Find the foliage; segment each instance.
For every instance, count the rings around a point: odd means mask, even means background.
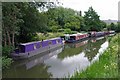
[[[117,29],[117,25],[113,24],[115,23],[110,23],[112,24],[108,25],[107,29],[108,27],[108,30],[116,30]]]
[[[117,23],[117,28],[116,32],[120,32],[120,22]]]
[[[2,55],[5,56],[10,56],[10,54],[14,49],[14,47],[12,46],[4,46],[6,47],[2,47]]]
[[[108,25],[107,26],[108,31],[109,30],[113,30],[117,32],[120,32],[120,22],[117,22],[117,24],[113,23],[112,23]]]
[[[35,6],[37,6],[35,7],[40,9],[40,11],[46,11],[46,9],[49,9],[57,7],[57,5],[61,5],[62,3],[58,1],[60,0],[55,0],[50,2],[49,0],[44,0],[46,1],[40,0],[39,1],[39,2],[36,0],[34,0],[34,3],[31,3]]]
[[[51,3],[39,2],[40,3],[36,2],[23,2],[25,3],[21,2],[22,3],[12,2],[9,3],[5,2],[3,4],[3,10],[2,8],[3,16],[3,40],[4,46],[9,45],[9,46],[13,45],[14,47],[14,42],[16,45],[16,43],[32,41],[33,36],[35,36],[37,32],[44,32],[48,29],[47,26],[47,19],[46,14],[45,16],[43,12],[40,13],[38,9],[38,7],[41,8],[43,8],[43,6],[46,6],[46,8],[50,8],[55,5],[57,5],[54,3],[59,1],[56,1]]]
[[[80,23],[82,20],[81,16],[80,16],[74,13],[76,13],[74,10],[66,8],[61,7],[58,7],[50,9],[45,13],[48,18],[48,26],[50,27],[54,26],[58,26],[59,29],[64,28],[62,29],[69,28],[72,30],[76,30],[79,31],[80,27]]]
[[[75,31],[70,32],[73,34],[77,34],[79,32]]]
[[[20,36],[19,39],[20,41],[18,42],[26,42],[31,41],[32,37],[36,35],[36,32],[43,32],[46,28],[47,30],[47,26],[46,23],[47,25],[47,20],[45,16],[41,13],[40,14],[36,7],[32,5],[29,3],[25,3],[20,5],[24,5],[19,8],[21,8],[21,12],[23,16],[22,18],[24,22],[24,23],[20,25],[20,29],[19,32]]]
[[[15,46],[14,45],[15,40],[14,39],[15,35],[19,29],[19,25],[18,27],[19,23],[22,23],[21,15],[20,10],[18,7],[19,3],[11,3],[13,2],[8,3],[6,2],[5,4],[5,1],[2,5],[3,10],[2,8],[3,12],[2,10],[3,14],[3,19],[2,17],[3,21],[3,25],[2,23],[3,29],[3,40],[5,47],[7,45],[11,46],[11,45]]]
[[[69,29],[64,29],[64,33],[67,34],[71,34],[72,33],[71,29],[67,28]]]
[[[81,17],[79,16],[70,16],[68,20],[66,20],[65,27],[66,28],[70,28],[72,30],[79,31],[80,29],[80,23]]]
[[[107,24],[105,22],[101,21],[100,20],[101,31],[102,29],[107,27]]]
[[[52,32],[57,32],[57,30],[58,26],[52,26],[51,28]]]
[[[35,38],[37,40],[43,40],[52,38],[59,37],[65,35],[61,32],[57,32],[51,33],[52,32],[44,34],[42,33],[37,33],[37,37],[36,35]]]
[[[95,11],[95,9],[94,11],[92,7],[90,7],[87,12],[85,12],[84,18],[85,26],[84,27],[86,28],[82,28],[86,31],[100,31],[103,27],[103,21],[101,24],[101,22],[98,15]]]
[[[2,68],[3,70],[9,68],[9,67],[13,61],[11,58],[7,58],[6,56],[2,56]]]

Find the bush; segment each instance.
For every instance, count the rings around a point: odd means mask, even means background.
[[[5,56],[2,56],[2,69],[4,69],[9,68],[9,67],[13,61],[12,58],[9,58]]]
[[[14,49],[14,47],[12,46],[5,46],[7,47],[2,47],[2,55],[5,56],[9,56],[10,54]]]
[[[64,32],[66,34],[71,34],[72,33],[71,29],[65,29]]]
[[[52,26],[51,28],[52,32],[57,32],[57,30],[58,26]]]
[[[75,31],[70,32],[73,34],[77,34],[79,32]]]
[[[58,32],[64,32],[64,29],[58,29]]]

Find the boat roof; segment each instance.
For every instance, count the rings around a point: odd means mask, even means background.
[[[83,35],[87,33],[82,34],[84,33],[78,33],[76,34],[69,35],[72,36]]]
[[[32,41],[34,42],[22,43],[19,45],[27,45],[36,43],[41,42],[43,42],[41,41]],[[57,39],[60,39],[60,37],[56,37],[58,38],[53,38],[45,40],[42,40],[45,41]]]
[[[34,42],[22,43],[19,45],[27,45],[39,42],[42,42],[40,41],[34,41]]]

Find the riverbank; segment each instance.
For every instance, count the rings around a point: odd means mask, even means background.
[[[64,33],[58,32],[54,33],[50,32],[45,34],[43,33],[37,33],[36,39],[37,38],[38,40],[42,40],[49,39],[57,37],[64,36]]]
[[[79,72],[75,72],[75,74],[71,77],[74,78],[117,78],[119,77],[118,70],[118,41],[120,41],[120,37],[117,36],[120,35],[120,34],[117,34],[117,35],[113,37],[108,39],[110,42],[109,48],[101,55],[99,61],[97,61],[90,66],[84,71],[80,73]]]

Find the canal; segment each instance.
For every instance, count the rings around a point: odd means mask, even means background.
[[[28,59],[27,59],[16,61],[12,64],[10,68],[3,71],[3,78],[60,78],[69,77],[73,75],[75,71],[82,71],[92,64],[94,61],[98,60],[100,55],[106,50],[109,45],[109,43],[106,37],[98,37],[100,38],[89,39],[82,41],[74,43],[65,44],[64,46],[41,53],[40,54],[35,56]]]

